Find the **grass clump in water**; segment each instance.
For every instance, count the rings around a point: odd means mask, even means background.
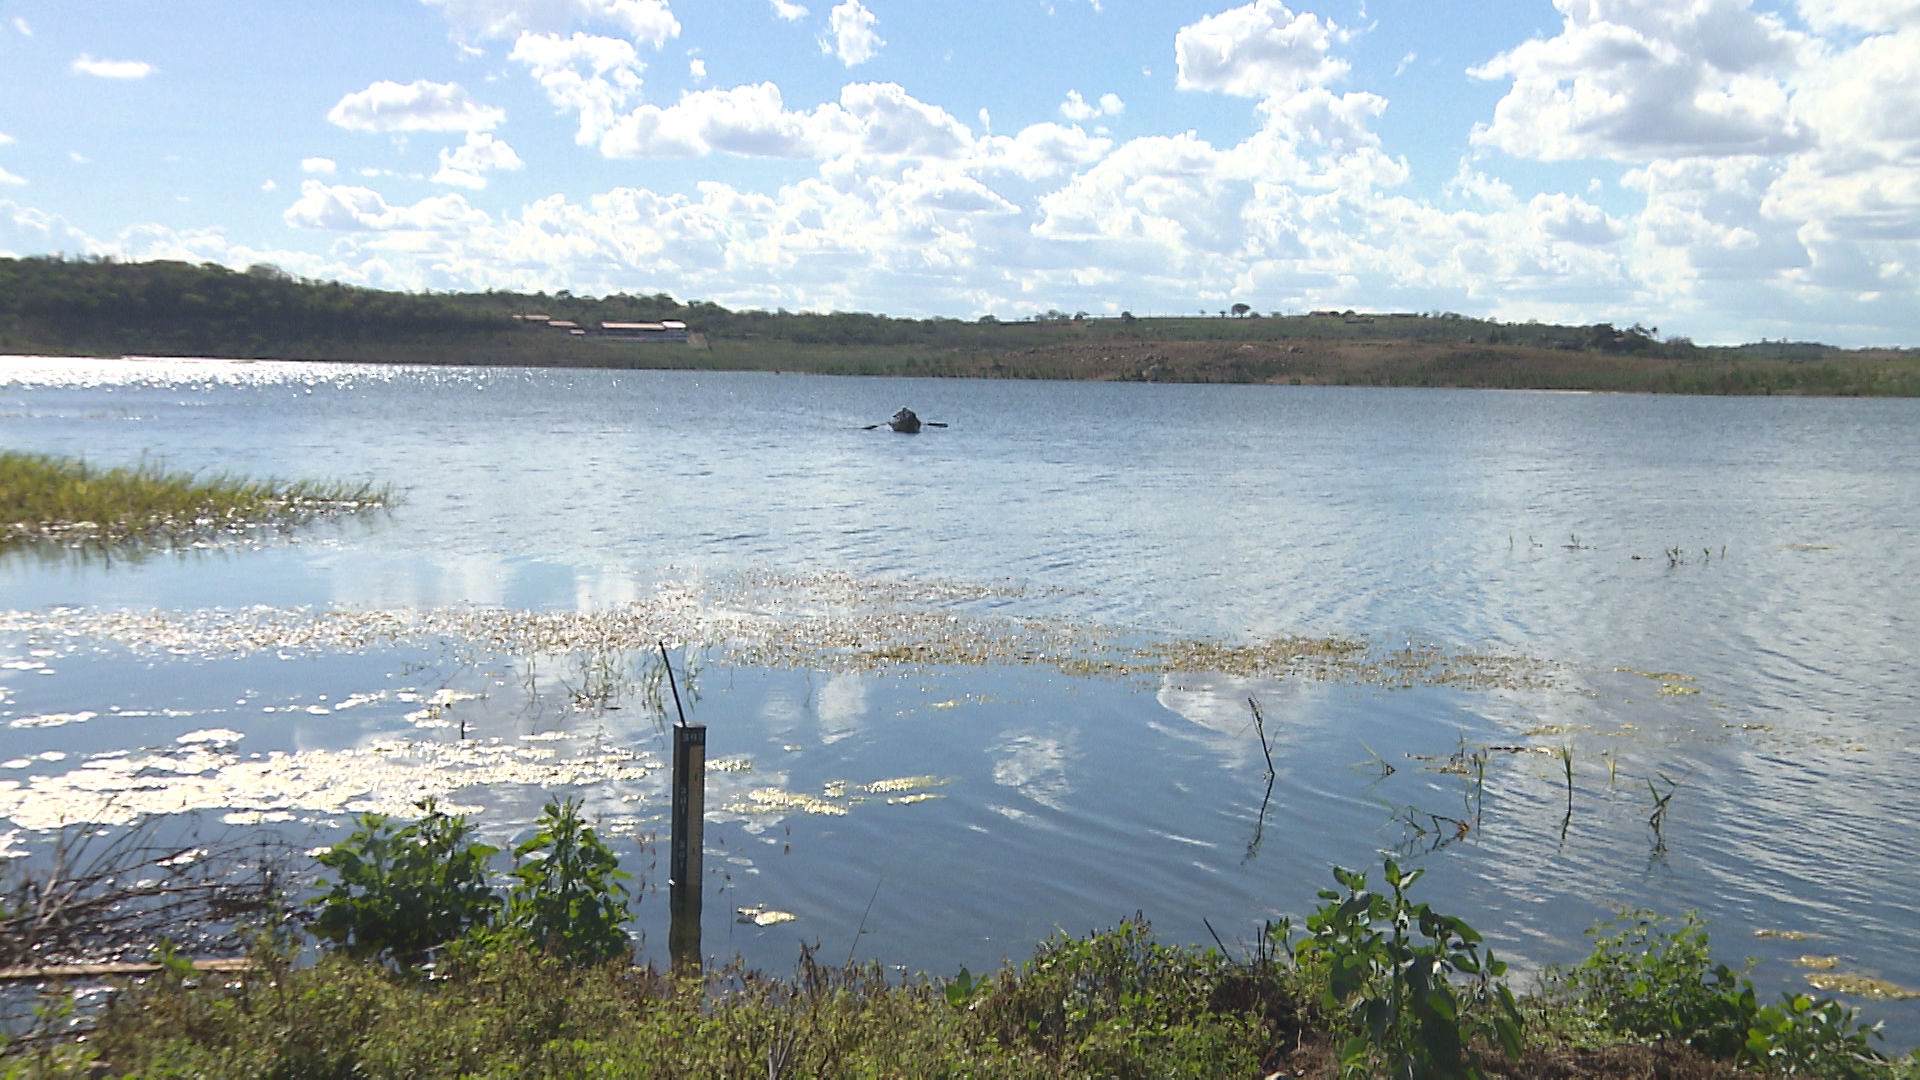
[[[394,496],[387,487],[366,483],[254,480],[222,474],[205,477],[147,462],[130,468],[93,466],[83,460],[15,451],[0,451],[0,545],[36,541],[73,545],[189,541],[221,532],[265,526],[296,526],[321,515],[358,512],[390,506]]]

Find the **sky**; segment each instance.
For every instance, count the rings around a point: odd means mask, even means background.
[[[1920,0],[978,0],[965,4],[894,0],[0,0],[0,252],[275,265],[293,274],[392,289],[666,293],[739,307],[1013,319],[1048,311],[1167,316],[1229,309],[1447,311],[1519,321],[1637,323],[1705,343],[1787,338],[1850,345],[1920,345]]]

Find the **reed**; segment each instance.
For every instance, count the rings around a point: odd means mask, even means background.
[[[0,546],[37,542],[76,545],[155,541],[178,542],[248,528],[299,525],[320,516],[390,507],[395,497],[388,487],[367,483],[257,480],[225,474],[203,475],[172,469],[148,460],[131,467],[100,467],[79,459],[15,451],[0,451]]]

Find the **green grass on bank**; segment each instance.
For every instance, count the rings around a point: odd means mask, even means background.
[[[987,976],[893,978],[879,963],[826,966],[803,944],[795,974],[783,979],[736,966],[667,974],[597,946],[629,913],[613,860],[571,802],[549,804],[537,836],[519,846],[511,891],[503,900],[485,886],[494,849],[473,842],[470,825],[425,803],[426,816],[407,826],[376,814],[319,860],[336,875],[311,924],[327,948],[319,963],[301,967],[301,920],[278,918],[243,973],[203,974],[161,942],[159,973],[111,998],[104,1009],[76,1027],[75,998],[56,986],[0,1053],[0,1077],[394,1078],[517,1077],[760,1078],[1289,1078],[1309,1080],[1736,1080],[1739,1076],[1849,1080],[1920,1080],[1920,1055],[1890,1060],[1873,1045],[1879,1033],[1840,1002],[1795,993],[1765,1004],[1743,971],[1713,962],[1704,925],[1633,911],[1596,928],[1593,954],[1572,968],[1548,970],[1533,994],[1517,997],[1475,929],[1409,896],[1422,873],[1385,861],[1379,889],[1364,874],[1339,869],[1299,934],[1288,919],[1269,924],[1241,952],[1158,943],[1141,916],[1082,938],[1060,935],[1041,944],[1030,959]]]
[[[184,540],[233,529],[296,525],[323,514],[356,512],[388,505],[393,499],[390,490],[371,484],[260,481],[224,475],[205,477],[146,462],[130,468],[96,466],[78,459],[0,450],[0,544],[39,541],[73,544]]]
[[[1417,905],[1402,932],[1411,949],[1394,963],[1376,947],[1395,939],[1391,926],[1371,925],[1372,942],[1325,929],[1295,953],[1255,946],[1252,957],[1158,943],[1138,919],[1082,938],[1056,936],[1025,962],[981,978],[891,978],[879,963],[828,967],[804,946],[794,975],[780,978],[734,966],[682,977],[620,963],[572,966],[559,957],[514,948],[445,963],[430,977],[334,954],[309,967],[295,967],[285,946],[257,951],[258,969],[240,978],[170,971],[116,997],[86,1040],[20,1041],[0,1064],[0,1077],[390,1078],[525,1077],[747,1078],[1251,1078],[1281,1075],[1308,1080],[1726,1080],[1761,1076],[1861,1080],[1914,1080],[1920,1063],[1875,1055],[1866,1029],[1844,1007],[1807,998],[1765,1007],[1726,969],[1709,966],[1698,924],[1606,938],[1587,963],[1551,974],[1537,993],[1516,1002],[1525,1024],[1519,1056],[1506,1055],[1484,1023],[1491,1003],[1470,993],[1478,974],[1439,963],[1418,932],[1425,919]],[[1436,970],[1451,976],[1454,987],[1444,1008],[1408,991]]]

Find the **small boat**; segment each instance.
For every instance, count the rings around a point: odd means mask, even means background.
[[[916,434],[920,432],[922,423],[918,416],[910,409],[903,407],[897,411],[887,423],[889,428],[897,433]]]

